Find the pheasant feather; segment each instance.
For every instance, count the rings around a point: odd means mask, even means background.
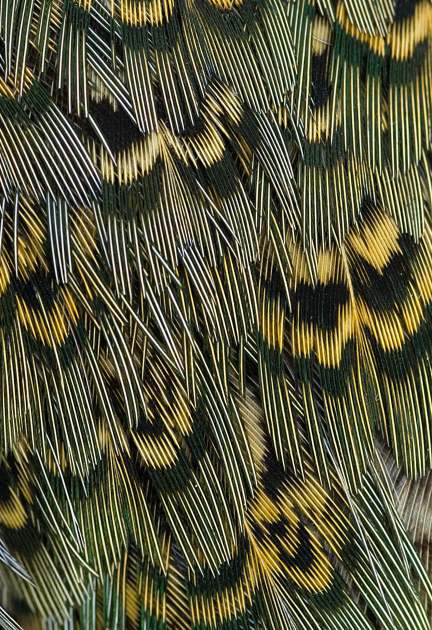
[[[427,630],[432,625],[432,135],[432,4],[425,0],[0,0],[0,604],[0,625],[8,629],[45,628],[195,630],[366,630],[379,629]]]

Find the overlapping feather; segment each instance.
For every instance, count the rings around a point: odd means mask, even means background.
[[[45,622],[51,627],[114,628],[426,628],[430,624],[430,534],[415,515],[428,512],[431,441],[431,307],[432,266],[430,149],[432,8],[429,2],[234,0],[0,0],[0,528],[5,545],[1,583],[12,594],[3,598],[25,628]],[[409,479],[396,496],[386,473],[391,457]],[[391,451],[377,448],[377,434]],[[420,548],[424,568],[412,542]]]

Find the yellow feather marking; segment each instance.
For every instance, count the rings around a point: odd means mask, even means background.
[[[347,238],[347,243],[350,248],[368,262],[379,271],[382,271],[395,253],[400,253],[401,249],[397,241],[399,235],[399,231],[393,219],[381,212],[377,212],[374,217],[373,221],[363,224],[360,231],[352,230]]]
[[[347,542],[350,527],[348,519],[335,503],[331,500],[321,486],[312,478],[307,478],[303,481],[297,481],[296,483],[284,484],[284,490],[280,493],[279,502],[283,512],[287,514],[291,514],[293,505],[297,505],[304,514],[307,519],[311,521],[335,554],[340,558],[340,553],[343,547]]]
[[[340,101],[337,103],[335,112],[333,113],[332,109],[333,105],[329,99],[325,104],[318,108],[314,109],[308,117],[307,122],[307,135],[308,141],[312,143],[321,141],[324,142],[330,139],[332,132],[332,125],[340,128],[342,121],[342,109]]]
[[[117,100],[115,98],[112,92],[101,79],[100,75],[96,73],[89,63],[86,69],[88,82],[88,87],[90,99],[96,103],[99,103],[107,100],[114,112],[116,112],[118,108]],[[120,80],[124,81],[124,72],[117,66],[116,72],[120,79]]]
[[[126,580],[125,589],[125,603],[126,615],[129,620],[136,622],[138,622],[139,618],[140,604],[139,598],[139,594],[137,589],[137,585],[133,582]],[[126,561],[125,564],[126,567]]]
[[[401,317],[405,327],[406,331],[409,335],[413,335],[420,327],[424,320],[423,306],[411,287],[410,293],[411,293],[408,299],[401,307]]]
[[[290,123],[291,117],[291,116],[288,109],[285,105],[281,105],[274,109],[277,119],[277,125],[284,129],[287,129]]]
[[[33,337],[37,339],[46,345],[53,348],[62,344],[65,340],[68,334],[68,321],[74,325],[78,320],[78,311],[72,295],[68,289],[62,288],[59,293],[60,299],[58,297],[49,311],[32,309],[20,296],[16,296],[16,302],[19,319],[25,329],[29,331]],[[61,307],[62,303],[61,297],[63,297],[65,307],[68,315],[68,319],[66,319]]]
[[[300,320],[299,316],[291,328],[292,344],[292,351],[294,356],[307,357],[314,351],[320,364],[326,367],[333,368],[339,367],[346,344],[354,335],[356,331],[356,322],[351,300],[338,307],[337,323],[334,329],[330,331],[321,329],[312,322],[308,323]],[[317,281],[324,285],[333,282],[347,282],[347,278],[342,265],[342,261],[338,251],[334,249],[321,251],[318,256],[317,263]],[[302,281],[311,284],[309,275],[305,268],[302,254],[296,251],[296,262],[300,262],[299,267],[294,267],[296,280],[295,285],[299,281],[298,277],[302,278]]]
[[[172,432],[168,428],[163,438],[156,438],[132,432],[131,435],[138,449],[143,462],[148,466],[161,469],[171,467],[177,463],[179,443]]]
[[[172,15],[173,9],[175,4],[175,0],[120,0],[120,18],[122,22],[130,26],[137,27],[141,27],[146,25],[157,26],[161,26],[164,22],[168,22]],[[115,5],[112,1],[112,13],[115,18]]]
[[[9,287],[10,279],[10,272],[9,267],[6,261],[5,256],[1,256],[0,259],[0,296],[4,295]]]
[[[148,174],[156,163],[161,151],[160,140],[158,133],[151,133],[143,138],[133,143],[129,146],[116,154],[116,167],[106,150],[102,145],[99,149],[99,153],[94,153],[92,157],[95,164],[100,169],[104,181],[113,184],[117,181],[121,184],[125,185],[129,185],[138,179]]]
[[[286,571],[284,567],[280,562],[280,537],[274,538],[275,537],[265,536],[263,540],[257,542],[257,553],[260,565],[264,573],[273,574],[282,573],[286,578]]]
[[[350,526],[347,517],[333,502],[327,494],[312,477],[303,481],[291,479],[279,487],[276,503],[260,488],[250,505],[248,512],[248,523],[261,529],[261,535],[253,540],[259,557],[259,565],[266,571],[294,581],[298,586],[311,592],[321,592],[329,588],[332,583],[334,573],[332,565],[319,538],[307,528],[312,561],[305,571],[295,566],[287,566],[281,553],[283,549],[290,557],[294,557],[299,550],[300,540],[298,534],[301,516],[306,518],[338,558],[341,558],[342,550],[348,540]],[[279,521],[281,525],[280,534],[269,534],[268,526]]]
[[[254,496],[249,509],[250,517],[257,523],[262,524],[276,522],[279,518],[279,509],[272,500],[263,490],[259,489]]]
[[[0,78],[0,95],[5,97],[8,98],[14,98],[16,93],[16,89],[15,91],[13,85],[9,85],[3,78]]]
[[[384,56],[385,52],[385,38],[377,35],[370,35],[359,30],[349,19],[345,4],[345,2],[339,1],[336,13],[337,20],[347,34],[353,38],[365,44],[377,55]]]
[[[209,2],[215,6],[217,8],[224,11],[228,11],[233,9],[235,7],[240,7],[244,4],[246,0],[209,0]]]
[[[60,295],[62,299],[68,315],[68,317],[71,323],[76,324],[79,319],[79,313],[75,299],[72,294],[70,290],[65,287],[61,287],[59,291],[59,295]]]
[[[371,332],[384,351],[389,351],[400,350],[405,342],[405,334],[400,317],[394,312],[389,312],[383,313],[370,309],[364,301],[359,299],[357,302],[357,312],[362,325],[368,327]]]
[[[109,183],[113,184],[115,180],[114,164],[110,158],[104,146],[101,145],[100,150],[99,161],[99,165],[101,173],[103,180]],[[95,160],[95,161],[97,165],[97,160]]]
[[[5,503],[0,503],[0,524],[5,527],[12,529],[21,529],[26,525],[27,517],[26,511],[20,499],[16,495],[12,489],[10,491],[10,499]]]
[[[239,125],[241,123],[244,112],[241,102],[230,89],[224,86],[215,86],[214,90],[217,94],[217,98],[210,97],[208,103],[208,109],[214,119],[219,119],[226,115],[235,125]]]
[[[220,129],[210,120],[205,120],[203,128],[200,132],[195,135],[180,137],[173,135],[168,129],[164,128],[164,135],[168,145],[177,155],[181,160],[187,164],[191,164],[195,167],[199,167],[200,164],[206,168],[216,163],[222,159],[225,153],[226,146],[220,131],[224,132],[222,125],[218,125]]]
[[[284,323],[285,315],[279,295],[276,299],[268,297],[266,291],[263,291],[260,325],[260,330],[262,337],[266,342],[270,348],[276,349],[281,353],[283,349],[284,333]]]
[[[264,420],[262,407],[255,400],[249,389],[245,388],[245,397],[240,397],[238,401],[240,415],[243,421],[247,438],[250,445],[252,457],[255,465],[258,471],[262,471],[266,451],[265,448],[265,441],[264,432],[261,424]]]
[[[18,237],[18,266],[19,276],[24,279],[28,279],[29,275],[39,267],[39,263],[43,260],[43,242],[35,239],[30,242],[30,240]]]
[[[305,573],[296,567],[287,567],[287,573],[296,584],[312,593],[322,592],[331,586],[333,579],[333,568],[328,558],[317,541],[314,535],[310,534],[310,540],[312,548],[312,552],[314,560],[312,565]]]
[[[8,98],[12,98],[16,99],[20,96],[19,91],[19,84],[15,81],[15,77],[11,74],[6,80],[0,77],[0,95]],[[24,92],[27,92],[30,88],[35,78],[35,76],[31,69],[27,65],[24,69]]]
[[[331,29],[331,24],[325,17],[317,15],[314,19],[313,23],[312,40],[312,53],[315,55],[320,55],[324,54],[330,45],[332,36]]]
[[[166,468],[175,465],[178,460],[179,450],[181,442],[182,436],[186,436],[192,429],[192,420],[190,411],[184,394],[176,387],[175,389],[174,402],[170,403],[167,399],[159,401],[157,406],[160,417],[159,420],[164,424],[164,430],[162,435],[154,436],[155,435],[136,432],[131,434],[145,464],[157,468]],[[153,393],[149,398],[155,400],[155,394]],[[150,409],[148,411],[151,420],[152,413]]]
[[[293,355],[307,357],[312,353],[315,347],[315,343],[314,326],[300,321],[300,325],[292,327],[293,339],[292,341]]]
[[[215,592],[208,595],[197,595],[192,598],[193,604],[197,612],[196,615],[201,622],[211,623],[215,626],[218,624],[233,618],[245,612],[246,608],[251,602],[258,583],[259,573],[256,563],[255,553],[252,546],[247,553],[243,571],[234,585],[219,592]],[[232,557],[236,554],[237,550],[235,547],[232,551]]]
[[[71,214],[71,233],[72,237],[79,245],[79,249],[84,252],[86,257],[94,260],[96,249],[96,236],[97,232],[95,224],[92,218],[91,211],[87,208],[79,208],[77,211]]]
[[[30,330],[31,334],[36,338],[36,331],[33,325],[33,321],[30,315],[27,305],[24,300],[19,297],[16,298],[16,303],[18,314],[19,321],[22,323],[26,330]]]
[[[392,24],[387,38],[387,42],[390,47],[392,57],[397,60],[404,61],[410,59],[413,55],[417,45],[429,38],[432,32],[432,5],[426,0],[417,4],[414,11],[414,15],[406,19],[401,22]]]
[[[214,127],[207,124],[205,127],[203,132],[195,137],[192,137],[189,141],[190,150],[193,150],[196,160],[201,162],[206,168],[218,162],[223,158],[225,150],[225,145],[220,135]]]
[[[290,288],[294,290],[296,289],[298,283],[306,283],[311,284],[312,282],[306,258],[301,246],[292,239],[288,237],[286,245],[290,260],[292,261],[292,267],[295,272],[291,274],[290,281]]]
[[[333,568],[315,535],[309,531],[310,550],[313,557],[311,565],[304,571],[294,566],[288,566],[283,562],[282,549],[292,558],[296,554],[300,542],[298,538],[297,529],[300,520],[294,516],[285,527],[285,532],[283,536],[266,535],[265,528],[263,528],[264,538],[258,541],[257,545],[260,563],[266,572],[278,575],[285,579],[289,578],[301,588],[313,593],[321,592],[329,588],[333,579]]]
[[[60,442],[58,445],[56,456],[60,464],[61,471],[66,471],[69,467],[69,463],[67,458],[66,451],[64,444]],[[59,471],[56,459],[54,457],[51,451],[48,451],[44,463],[50,474],[57,476],[59,475]],[[24,493],[20,482],[20,487],[21,491],[24,495],[27,501],[30,502],[30,498],[27,497]],[[26,486],[29,486],[28,481]]]
[[[340,257],[336,249],[332,249],[330,250],[325,250],[319,253],[317,263],[317,280],[323,284],[326,284],[341,278],[341,262]]]
[[[314,345],[317,359],[320,364],[328,368],[335,368],[339,367],[342,359],[343,351],[347,342],[355,335],[355,322],[350,302],[338,308],[338,321],[336,331],[331,331],[321,330],[317,328],[314,335],[315,339]]]

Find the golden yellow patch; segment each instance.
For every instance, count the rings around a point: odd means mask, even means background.
[[[293,505],[297,505],[306,518],[311,522],[335,554],[340,557],[342,549],[348,541],[349,522],[346,516],[337,504],[329,499],[327,492],[323,489],[313,477],[309,476],[304,480],[298,480],[289,484],[284,484],[283,489],[280,493],[279,501],[282,511],[286,514],[292,514]]]
[[[330,587],[332,583],[334,574],[332,564],[314,535],[310,535],[310,543],[311,547],[310,551],[313,557],[313,562],[309,568],[305,571],[301,570],[296,567],[287,567],[287,574],[299,587],[304,589],[311,593],[319,593],[324,591]],[[295,554],[295,549],[292,549],[292,545],[287,543],[288,539],[284,539],[283,544],[284,548],[291,554]]]
[[[358,29],[349,19],[345,3],[346,2],[340,1],[337,7],[336,16],[339,23],[348,35],[367,45],[376,55],[384,56],[385,52],[385,38],[377,35],[370,35]]]
[[[372,309],[362,300],[358,299],[356,303],[358,317],[361,324],[369,329],[378,343],[384,351],[392,351],[401,349],[405,342],[405,334],[401,319],[397,313],[393,312],[380,312]]]
[[[278,506],[274,502],[262,489],[259,489],[254,496],[249,508],[249,514],[252,521],[263,525],[275,522],[279,519],[280,513]]]
[[[292,352],[294,357],[308,357],[313,351],[315,347],[315,326],[303,322],[299,322],[291,327]]]
[[[413,266],[413,272],[415,287],[419,297],[422,301],[424,305],[429,304],[432,300],[432,270],[431,266],[432,242],[432,237],[430,225],[426,224],[421,247],[419,251],[419,255]]]
[[[304,252],[300,244],[296,243],[291,237],[288,237],[286,245],[288,254],[292,264],[293,272],[290,278],[290,289],[296,290],[298,283],[305,283],[310,284],[312,281],[308,263]]]
[[[347,238],[348,254],[350,249],[363,258],[377,270],[382,271],[394,254],[402,252],[397,241],[399,234],[398,228],[394,220],[383,212],[377,211],[372,220],[362,224],[360,230],[352,229]]]
[[[209,167],[222,159],[225,151],[225,145],[220,135],[214,126],[208,123],[205,123],[203,131],[200,133],[187,139],[185,150],[192,163],[196,166],[200,163],[205,167]]]
[[[178,451],[180,444],[179,440],[172,430],[166,428],[163,435],[158,437],[151,436],[133,431],[130,434],[134,442],[145,465],[153,468],[164,469],[175,465],[178,459]]]
[[[414,335],[424,321],[424,311],[422,302],[418,298],[417,294],[410,286],[410,293],[408,297],[401,306],[401,318],[406,331],[410,335]]]
[[[176,0],[120,0],[120,18],[122,22],[130,26],[137,27],[141,27],[146,25],[159,26],[168,21],[171,17]],[[115,5],[112,1],[112,12],[115,17]]]
[[[317,281],[323,284],[327,284],[333,281],[338,281],[345,278],[343,276],[340,256],[336,248],[320,251],[317,261]]]
[[[355,332],[355,321],[351,303],[347,303],[338,308],[338,321],[336,331],[321,330],[316,328],[314,336],[314,347],[317,360],[322,367],[331,368],[338,368],[341,363],[344,349],[347,343],[353,336]]]
[[[172,397],[169,401],[163,391],[167,381],[170,377],[166,374],[158,374],[156,368],[153,375],[155,379],[162,380],[161,388],[153,388],[150,384],[145,386],[145,395],[147,403],[154,403],[154,407],[150,405],[147,410],[149,423],[156,422],[161,423],[163,432],[154,434],[150,431],[132,432],[131,436],[145,464],[152,467],[161,469],[175,465],[178,460],[182,437],[188,435],[193,427],[191,413],[185,394],[179,385],[172,380],[171,385]]]
[[[68,334],[68,327],[69,323],[76,324],[78,317],[78,312],[75,301],[70,291],[66,288],[59,289],[59,296],[49,310],[45,309],[42,303],[40,309],[32,309],[21,296],[16,296],[16,302],[19,320],[24,327],[33,337],[49,347],[54,348],[60,346],[65,340]]]
[[[0,77],[0,95],[9,98],[18,98],[19,94],[19,87],[18,83],[13,75],[11,75],[6,78],[7,79]],[[25,92],[29,90],[35,78],[34,74],[30,68],[26,66],[23,73],[24,76],[23,81],[23,91]]]
[[[0,258],[0,297],[4,295],[9,287],[10,279],[10,273],[9,266],[7,262],[6,258],[3,254]]]
[[[240,7],[244,4],[246,0],[209,0],[209,2],[215,6],[217,8],[221,10],[228,11],[236,7]]]
[[[295,557],[303,543],[299,536],[299,528],[300,520],[294,514],[283,521],[284,525],[280,529],[280,534],[267,533],[264,525],[261,529],[260,539],[256,538],[256,547],[260,565],[266,573],[284,579],[290,579],[299,587],[311,593],[319,593],[329,588],[333,579],[333,568],[319,541],[314,534],[308,531],[307,536],[307,549],[302,550],[310,557],[310,562],[306,568],[302,569],[294,564],[288,564],[286,560]]]
[[[96,239],[97,231],[93,215],[91,210],[87,208],[79,208],[70,214],[70,220],[71,237],[79,245],[79,249],[84,252],[86,257],[94,260],[97,246]]]
[[[26,511],[21,501],[12,489],[10,491],[10,497],[6,503],[0,503],[0,524],[5,527],[12,529],[19,529],[25,526],[27,519]]]
[[[32,238],[34,239],[18,237],[18,253],[17,257],[18,263],[18,273],[20,278],[25,280],[29,278],[31,273],[36,271],[37,268],[47,269],[47,264],[44,256],[43,243],[42,239]]]
[[[243,570],[234,584],[229,587],[203,594],[192,594],[190,601],[195,621],[212,625],[216,627],[220,624],[236,617],[244,613],[246,609],[251,603],[254,592],[258,583],[260,567],[257,566],[257,560],[253,546],[248,549],[246,558],[243,565]],[[232,558],[236,552],[235,548],[232,553]],[[196,580],[191,576],[193,581]]]
[[[155,164],[161,152],[160,137],[158,133],[150,133],[132,144],[115,155],[116,165],[113,161],[103,145],[101,145],[97,151],[95,146],[91,147],[92,158],[94,163],[101,171],[102,177],[104,181],[112,184],[116,183],[127,186],[149,173]]]
[[[323,55],[328,49],[331,43],[331,24],[324,16],[316,15],[313,21],[312,40],[312,53],[315,55]]]
[[[89,63],[87,69],[87,78],[88,82],[89,98],[96,103],[99,103],[103,101],[107,101],[114,112],[116,112],[118,108],[118,104],[116,99],[112,92],[101,78],[99,74],[98,75]],[[124,80],[124,74],[118,67],[116,70],[121,80]]]
[[[338,305],[334,328],[331,330],[323,329],[314,322],[302,321],[298,315],[298,310],[293,313],[294,319],[291,329],[291,342],[292,352],[295,357],[308,357],[313,351],[319,363],[323,366],[329,368],[336,368],[340,366],[346,344],[356,334],[356,324],[355,311],[351,300]],[[317,282],[324,286],[331,283],[338,283],[347,284],[348,280],[339,251],[334,248],[330,250],[324,250],[319,253],[317,260]],[[296,260],[294,264],[294,288],[301,282],[313,286],[312,282],[301,253],[296,252]],[[301,308],[300,303],[297,308]]]
[[[259,330],[263,338],[270,347],[282,352],[284,339],[284,326],[285,312],[279,295],[275,298],[267,296],[266,291],[263,291],[260,313],[259,326]]]
[[[429,1],[425,0],[416,4],[413,16],[400,22],[392,24],[387,37],[387,42],[390,47],[392,57],[397,60],[404,61],[411,58],[417,45],[427,39],[432,34],[432,6]]]
[[[140,606],[140,601],[138,589],[138,585],[134,582],[126,580],[125,589],[125,603],[126,615],[129,620],[133,621],[138,622],[139,618]]]
[[[307,119],[307,138],[310,143],[325,142],[331,138],[332,130],[335,126],[337,128],[341,126],[342,120],[342,113],[341,101],[337,102],[334,112],[333,109],[333,105],[329,99],[324,105],[313,110]]]

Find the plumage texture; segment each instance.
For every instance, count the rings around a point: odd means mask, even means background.
[[[373,629],[427,630],[432,625],[432,3],[423,0],[0,0],[0,511],[1,627],[164,630]]]

